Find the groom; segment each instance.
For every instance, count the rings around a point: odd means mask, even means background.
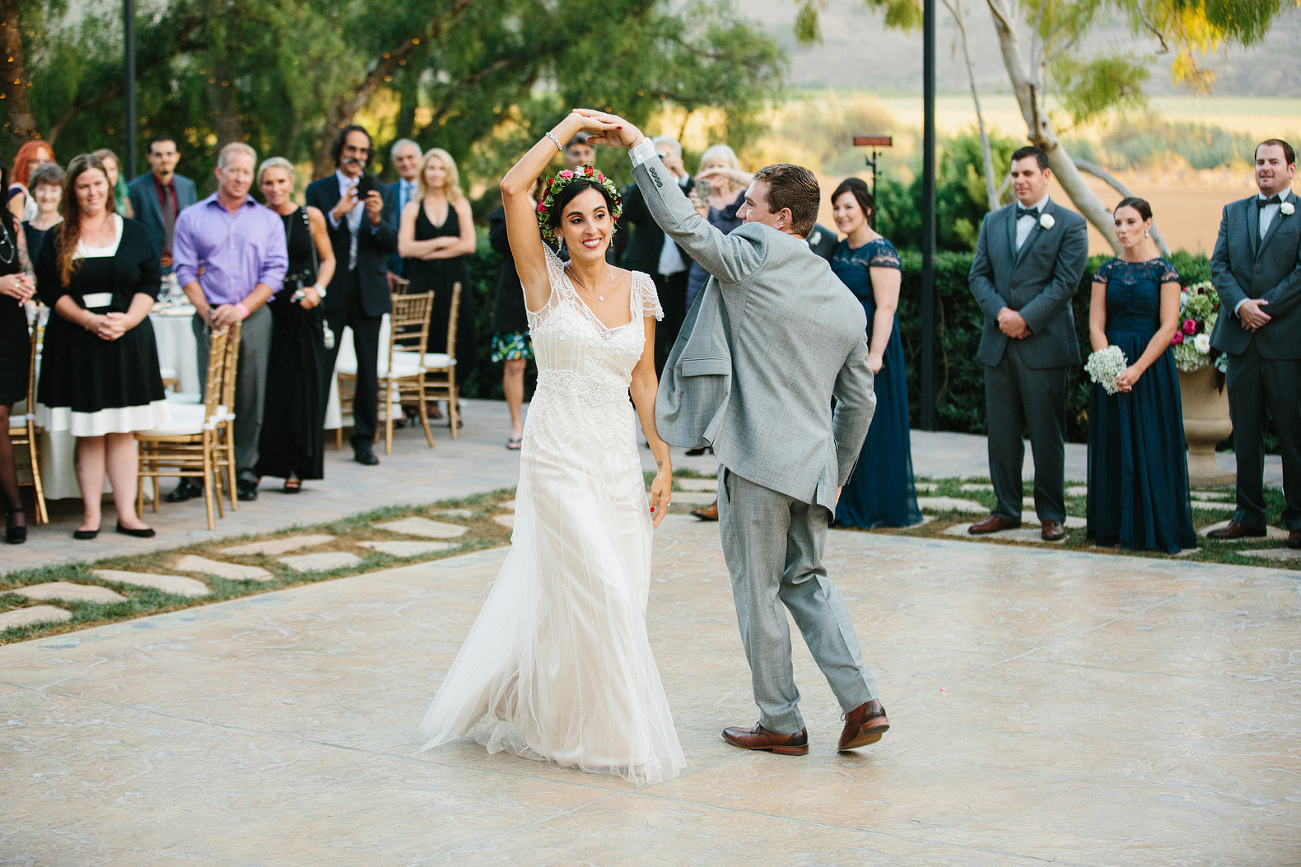
[[[867,363],[866,320],[861,305],[804,240],[817,216],[820,196],[816,178],[805,168],[786,164],[771,165],[757,172],[738,214],[745,224],[727,236],[700,217],[645,137],[628,122],[613,118],[620,128],[606,132],[602,141],[631,147],[633,175],[655,222],[712,276],[688,312],[667,364],[656,403],[656,423],[666,442],[683,447],[712,446],[720,462],[719,512],[722,541],[760,719],[752,728],[727,728],[722,737],[737,747],[789,755],[806,755],[809,745],[794,680],[786,609],[791,613],[846,715],[840,751],[875,743],[889,727],[839,589],[827,577],[822,560],[826,533],[840,490],[856,462],[875,407],[873,379]]]

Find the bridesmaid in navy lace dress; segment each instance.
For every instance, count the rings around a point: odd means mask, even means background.
[[[841,493],[834,518],[837,525],[864,528],[909,526],[922,521],[916,498],[910,444],[907,386],[903,351],[896,313],[902,276],[901,261],[893,245],[873,230],[867,222],[875,204],[864,181],[853,177],[839,184],[831,198],[837,227],[846,234],[831,260],[831,268],[861,302],[867,315],[869,364],[875,376],[876,410],[858,463]]]
[[[1110,396],[1100,384],[1091,385],[1089,412],[1087,535],[1098,544],[1178,553],[1181,548],[1196,548],[1196,538],[1192,522],[1180,390],[1170,342],[1177,328],[1181,289],[1178,272],[1167,260],[1155,256],[1146,239],[1153,221],[1150,205],[1142,199],[1126,198],[1115,208],[1115,224],[1124,253],[1100,267],[1093,278],[1090,315],[1090,337],[1094,352],[1115,344],[1124,352],[1130,366],[1118,378],[1119,393]]]

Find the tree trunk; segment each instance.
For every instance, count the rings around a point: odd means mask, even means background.
[[[3,54],[3,81],[0,87],[0,96],[3,100],[1,114],[6,115],[8,119],[5,125],[16,146],[39,136],[34,115],[31,108],[21,35],[18,0],[0,0],[0,50]]]
[[[1100,166],[1088,161],[1076,158],[1075,163],[1079,169],[1104,181],[1124,197],[1134,197],[1133,193],[1121,182]],[[1151,230],[1151,239],[1162,255],[1168,258],[1171,254],[1171,250],[1165,240],[1154,220]]]
[[[986,0],[992,14],[1006,68],[1020,109],[1028,128],[1028,136],[1031,142],[1046,152],[1054,175],[1080,213],[1103,235],[1118,256],[1121,251],[1114,229],[1113,218],[1106,206],[1088,185],[1073,159],[1058,139],[1048,114],[1044,109],[1036,77],[1024,58],[1012,11],[1002,0]]]
[[[996,210],[1000,205],[1000,197],[996,185],[991,145],[983,119],[983,114],[976,81],[974,64],[969,51],[968,34],[962,0],[945,0],[945,4],[958,27],[963,53],[969,76],[969,82],[978,124],[980,143],[984,166],[984,177],[989,210]]]

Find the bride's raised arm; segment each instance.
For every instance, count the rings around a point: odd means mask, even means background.
[[[558,151],[563,151],[564,143],[580,132],[604,133],[615,128],[614,124],[601,119],[582,115],[575,111],[571,113],[533,146],[507,173],[500,184],[508,239],[529,310],[539,310],[548,302],[551,290],[537,212],[529,197],[529,193],[538,177],[544,172]]]

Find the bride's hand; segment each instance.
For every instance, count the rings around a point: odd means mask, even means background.
[[[573,113],[583,118],[584,126],[582,131],[593,133],[587,142],[592,145],[606,145],[618,147],[631,147],[645,137],[636,126],[616,115],[589,109],[574,109]]]
[[[650,508],[653,526],[658,527],[667,513],[672,497],[672,469],[670,465],[661,467],[651,485],[650,500]]]

